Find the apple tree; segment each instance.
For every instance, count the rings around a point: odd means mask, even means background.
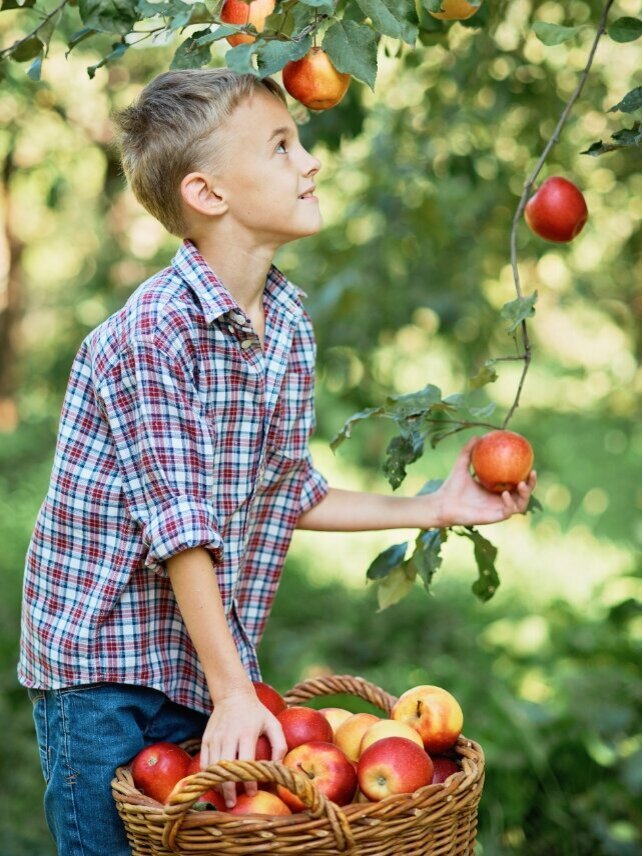
[[[15,79],[13,67],[17,62],[25,68],[25,86],[38,84],[53,41],[63,41],[67,54],[90,49],[101,57],[85,69],[92,80],[120,63],[144,43],[171,46],[170,68],[198,68],[222,62],[234,70],[262,77],[285,72],[320,49],[338,74],[349,77],[350,87],[335,112],[341,115],[342,128],[358,133],[365,117],[357,92],[363,86],[375,90],[381,56],[411,63],[420,50],[444,43],[450,28],[464,28],[480,37],[503,16],[509,3],[477,0],[287,0],[255,0],[247,5],[247,21],[233,20],[223,0],[201,2],[126,0],[106,4],[92,0],[64,0],[56,5],[35,0],[2,0],[0,22],[7,37],[0,51],[0,71],[11,85]],[[507,243],[516,294],[498,312],[507,337],[499,352],[486,356],[470,375],[464,389],[452,392],[431,381],[416,392],[388,396],[351,416],[331,442],[334,449],[350,437],[355,427],[370,419],[391,420],[396,431],[384,453],[383,469],[393,491],[403,483],[409,467],[447,437],[474,428],[506,428],[520,405],[533,355],[528,325],[536,310],[538,295],[522,286],[518,256],[518,233],[538,178],[587,83],[600,41],[604,36],[620,44],[634,41],[642,35],[642,18],[613,15],[614,0],[607,0],[589,19],[579,23],[570,18],[531,21],[532,31],[540,42],[551,49],[583,38],[588,30],[592,35],[584,66],[537,160],[524,182]],[[382,608],[403,597],[419,578],[428,590],[441,562],[441,547],[451,532],[471,541],[479,575],[472,589],[481,600],[488,600],[497,589],[496,548],[473,527],[420,531],[408,556],[408,543],[391,546],[375,559],[368,570],[368,578],[377,581]],[[633,158],[642,144],[642,86],[623,93],[608,111],[631,118],[625,127],[614,128],[609,141],[585,139],[581,149],[585,155],[600,158],[620,149]],[[495,382],[507,363],[522,366],[513,400],[505,413],[498,415],[494,404],[482,398],[484,387]],[[333,125],[333,110],[318,114],[299,103],[297,119],[317,126],[329,141],[341,133]],[[252,7],[261,5],[263,13],[258,28],[252,21]],[[431,480],[421,490],[434,491],[441,482]]]

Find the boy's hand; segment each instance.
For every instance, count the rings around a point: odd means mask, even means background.
[[[521,482],[513,492],[505,491],[501,494],[495,494],[486,490],[477,483],[470,473],[471,457],[472,451],[479,438],[474,437],[464,446],[450,474],[438,491],[432,495],[418,498],[425,499],[428,510],[430,499],[436,500],[440,509],[439,515],[441,527],[456,525],[482,525],[501,521],[517,513],[524,513],[537,480],[535,470],[532,471],[527,482]]]
[[[214,710],[208,721],[202,740],[201,749],[201,769],[222,760],[254,760],[257,740],[264,733],[272,746],[272,761],[280,761],[288,750],[280,724],[276,718],[257,698],[255,692],[251,690],[228,695],[216,702]],[[236,804],[236,782],[229,782],[220,786],[228,809]],[[248,795],[255,795],[258,789],[257,782],[247,782],[244,789]]]

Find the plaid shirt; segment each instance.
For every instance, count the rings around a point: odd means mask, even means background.
[[[327,492],[327,481],[313,468],[307,444],[314,425],[314,339],[310,320],[299,300],[299,290],[271,265],[264,292],[265,352],[241,309],[190,241],[185,239],[169,266],[140,285],[124,306],[84,338],[73,364],[63,405],[49,490],[38,515],[26,558],[19,679],[25,686],[48,689],[99,681],[140,684],[160,689],[175,701],[206,713],[212,709],[205,678],[177,607],[164,562],[184,550],[201,545],[212,557],[228,622],[243,664],[252,679],[260,679],[256,650],[276,591],[287,550],[299,515],[319,502]]]

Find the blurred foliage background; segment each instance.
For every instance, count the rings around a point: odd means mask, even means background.
[[[483,530],[499,547],[500,589],[492,601],[481,605],[469,592],[475,573],[469,546],[450,538],[430,597],[420,587],[397,606],[378,613],[375,592],[365,584],[365,569],[379,550],[413,533],[296,534],[261,655],[266,678],[283,691],[303,677],[330,672],[360,674],[396,694],[417,683],[439,683],[459,697],[466,715],[465,732],[485,748],[489,769],[480,816],[480,855],[633,856],[642,852],[642,556],[642,435],[638,429],[642,386],[642,179],[639,149],[630,149],[593,159],[578,153],[622,125],[605,111],[642,80],[639,44],[619,45],[604,38],[585,92],[541,176],[564,174],[582,187],[590,210],[589,224],[571,245],[546,244],[522,227],[518,240],[524,291],[539,291],[536,317],[530,325],[535,357],[513,428],[526,434],[535,447],[542,512]],[[584,66],[594,28],[588,25],[574,42],[545,48],[530,31],[529,22],[596,23],[600,2],[489,2],[483,30],[454,26],[411,50],[383,40],[376,93],[353,81],[348,97],[328,114],[310,116],[293,104],[303,140],[323,161],[318,190],[326,226],[319,235],[283,248],[275,262],[306,291],[318,338],[318,429],[312,452],[334,486],[388,492],[380,467],[391,430],[384,421],[361,424],[334,457],[327,444],[349,415],[394,393],[414,392],[429,382],[456,393],[487,357],[511,353],[497,309],[514,296],[509,260],[509,226],[522,188]],[[109,110],[127,105],[151,77],[166,68],[174,48],[146,42],[89,80],[85,68],[102,57],[79,46],[69,57],[55,40],[38,84],[27,79],[24,66],[10,65],[0,101],[0,162],[3,171],[0,248],[0,716],[5,732],[0,760],[0,849],[8,856],[53,854],[40,807],[43,789],[27,694],[15,681],[24,554],[50,475],[59,413],[73,356],[86,333],[119,307],[143,280],[169,263],[178,243],[140,208],[124,184],[111,143]],[[410,496],[429,478],[445,476],[467,434],[430,449],[412,468],[400,492]],[[518,368],[506,363],[497,382],[483,392],[503,414],[514,396]],[[22,34],[16,12],[0,16],[1,45],[9,45]],[[639,15],[639,0],[620,0],[613,15]]]

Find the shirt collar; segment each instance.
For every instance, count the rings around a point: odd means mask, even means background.
[[[242,312],[237,303],[192,242],[185,238],[172,260],[172,266],[184,280],[190,284],[198,298],[204,313],[206,323],[210,323],[220,316],[232,311]],[[273,304],[287,318],[296,319],[304,311],[299,297],[308,295],[288,280],[273,263],[268,272],[264,293],[264,302],[266,314]]]

